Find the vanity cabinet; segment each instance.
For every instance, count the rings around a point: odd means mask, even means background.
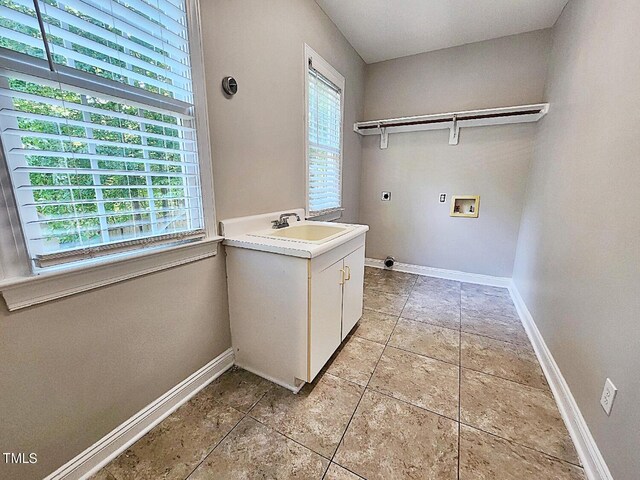
[[[363,305],[364,255],[365,233],[355,237],[315,257],[305,258],[243,248],[226,246],[231,336],[237,365],[294,391],[314,379],[361,317]]]
[[[311,273],[309,289],[311,293],[309,326],[310,330],[310,359],[308,368],[307,381],[311,381],[323,367],[361,317],[363,310],[364,244],[344,257],[334,262],[336,256],[342,255],[344,251],[339,251],[332,255],[330,252],[311,261]]]
[[[344,265],[346,269],[346,278],[343,287],[342,331],[341,337],[343,341],[349,333],[361,317],[363,312],[364,263],[365,259],[364,245],[344,258]]]

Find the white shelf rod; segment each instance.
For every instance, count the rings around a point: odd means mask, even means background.
[[[457,145],[459,140],[459,130],[463,127],[470,127],[521,123],[536,122],[549,112],[549,103],[536,104],[455,112],[375,120],[354,123],[354,131],[361,135],[380,135],[380,148],[385,149],[388,145],[388,134],[393,133],[399,133],[443,129],[450,129],[449,145]]]

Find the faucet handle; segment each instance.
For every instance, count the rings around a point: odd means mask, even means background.
[[[285,228],[289,226],[288,221],[288,217],[285,217],[281,216],[279,220],[275,220],[271,221],[272,225],[273,225],[272,228],[276,229]]]
[[[280,219],[283,220],[281,219],[287,218],[291,216],[295,216],[298,222],[299,220],[300,222],[300,216],[296,213],[284,213],[280,215]]]
[[[288,221],[289,217],[294,216],[296,217],[297,221],[300,221],[300,217],[298,214],[294,213],[284,213],[280,215],[279,220],[274,220],[270,222],[273,224],[274,229],[284,228],[289,227],[289,225]]]

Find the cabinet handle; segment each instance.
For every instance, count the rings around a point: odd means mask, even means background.
[[[339,285],[344,285],[345,281],[345,271],[344,269],[340,269],[341,275],[341,282],[340,280]]]
[[[347,268],[348,274],[348,275],[346,279],[344,280],[349,281],[351,278],[351,273],[350,266],[345,266],[346,270]]]

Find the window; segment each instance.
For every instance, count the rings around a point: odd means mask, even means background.
[[[197,138],[188,23],[187,0],[37,0],[0,0],[0,139],[29,256],[36,269],[149,246],[202,239],[206,235]]]
[[[306,119],[307,159],[307,212],[309,217],[329,215],[342,210],[342,138],[344,78],[324,60],[306,45],[307,69],[306,73],[307,111]]]

